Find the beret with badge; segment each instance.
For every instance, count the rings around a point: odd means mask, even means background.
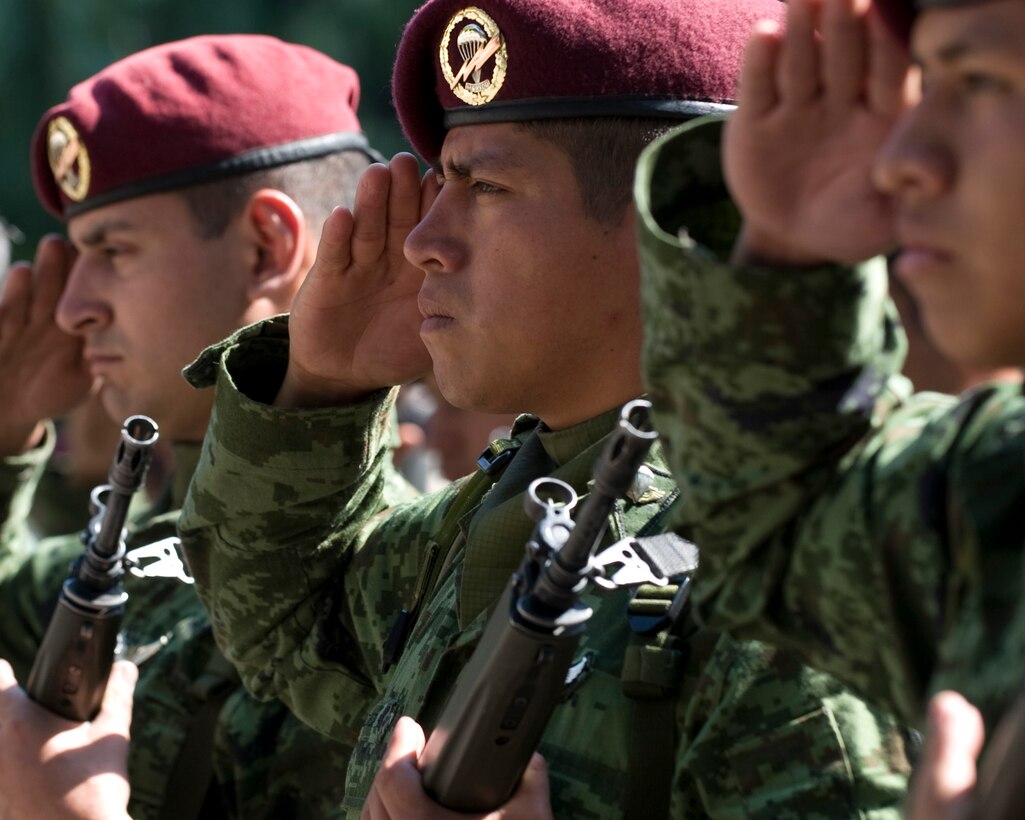
[[[743,48],[757,19],[783,20],[785,8],[779,0],[478,0],[430,0],[417,11],[403,32],[393,73],[393,96],[399,119],[408,140],[429,163],[437,160],[446,130],[462,125],[560,118],[619,116],[623,117],[683,119],[731,109]]]
[[[70,90],[67,100],[45,112],[32,138],[31,159],[34,186],[39,200],[53,215],[63,219],[115,202],[348,150],[358,151],[379,160],[362,135],[356,112],[359,99],[359,81],[354,70],[313,49],[261,35],[207,35],[156,46],[120,60]]]

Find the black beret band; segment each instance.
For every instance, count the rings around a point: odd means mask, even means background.
[[[569,97],[531,98],[491,103],[485,106],[465,106],[444,110],[443,121],[446,128],[484,123],[596,117],[666,118],[683,120],[714,113],[728,113],[736,107],[728,103],[719,102],[631,96]]]
[[[184,188],[199,184],[255,171],[268,169],[345,151],[356,151],[376,162],[385,161],[381,154],[370,147],[363,134],[350,132],[340,132],[296,141],[280,145],[260,148],[217,162],[154,178],[141,180],[105,192],[77,203],[72,202],[65,206],[65,216],[69,218],[99,207],[132,198]]]

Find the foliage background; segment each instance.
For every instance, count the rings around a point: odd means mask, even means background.
[[[130,53],[164,42],[206,33],[260,33],[311,46],[358,70],[362,85],[359,118],[370,141],[386,155],[408,148],[396,123],[390,100],[389,82],[392,60],[403,26],[421,0],[161,0],[0,0],[0,216],[19,228],[25,238],[13,246],[14,259],[30,258],[37,239],[45,233],[64,229],[37,204],[32,188],[28,160],[30,136],[43,112],[64,99],[71,86]]]

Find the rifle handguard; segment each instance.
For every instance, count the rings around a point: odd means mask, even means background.
[[[94,514],[83,536],[86,548],[64,584],[26,684],[29,696],[56,714],[74,721],[92,720],[100,709],[112,666],[127,594],[122,589],[125,522],[133,494],[144,484],[146,471],[159,435],[156,423],[146,416],[131,416],[123,425],[119,444],[108,476],[109,484],[94,489],[91,498]]]
[[[463,812],[490,812],[505,803],[515,790],[553,712],[564,695],[566,677],[592,611],[579,601],[592,573],[591,558],[604,533],[614,504],[630,488],[656,434],[644,428],[650,403],[641,400],[625,405],[617,428],[595,466],[593,487],[574,521],[568,516],[577,499],[573,489],[557,479],[540,479],[532,483],[527,495],[527,509],[539,521],[523,562],[485,628],[480,642],[460,678],[419,760],[425,789],[444,807]]]

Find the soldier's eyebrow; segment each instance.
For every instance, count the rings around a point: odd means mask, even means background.
[[[121,218],[104,221],[94,226],[77,238],[72,237],[75,244],[81,247],[92,247],[101,244],[107,239],[109,234],[121,231],[130,231],[135,229],[136,225],[129,220]]]
[[[438,174],[449,178],[462,179],[468,178],[480,173],[489,171],[502,173],[521,170],[528,165],[526,159],[518,152],[485,148],[478,151],[471,152],[464,156],[456,158],[447,158],[434,165],[434,169]]]
[[[915,63],[921,66],[930,62],[940,65],[949,66],[970,57],[982,54],[1020,58],[1022,54],[1019,39],[1015,33],[986,22],[958,32],[950,40],[935,47],[929,48],[927,53],[915,48],[912,54]]]

